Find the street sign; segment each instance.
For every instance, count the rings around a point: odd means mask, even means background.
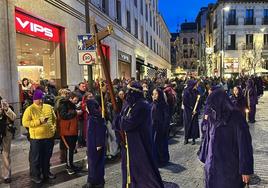
[[[79,64],[82,65],[93,65],[91,64],[95,63],[96,57],[96,51],[86,51],[84,52],[79,52]]]
[[[96,46],[95,45],[88,47],[86,47],[86,43],[84,43],[92,38],[92,35],[90,34],[86,34],[88,35],[79,35],[77,36],[77,40],[78,50],[86,51],[87,50],[95,50],[96,48]]]

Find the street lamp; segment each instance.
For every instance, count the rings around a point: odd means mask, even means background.
[[[222,27],[221,34],[221,58],[220,73],[220,77],[223,77],[224,75],[224,71],[225,67],[224,62],[224,56],[225,48],[224,50],[225,46],[224,41],[224,36],[225,20],[225,12],[229,12],[230,11],[230,7],[229,6],[225,6],[224,8],[223,6],[222,13],[222,25],[221,29]]]

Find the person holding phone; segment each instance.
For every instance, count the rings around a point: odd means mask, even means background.
[[[42,90],[36,89],[33,96],[33,104],[28,107],[25,111],[22,119],[22,123],[24,127],[29,128],[30,138],[30,168],[31,180],[35,183],[39,184],[44,180],[50,179],[54,179],[56,177],[49,171],[50,165],[50,159],[52,155],[54,143],[54,139],[53,139],[56,129],[56,116],[52,107],[47,104],[43,104],[43,94]],[[42,174],[43,179],[40,178]]]
[[[15,132],[15,128],[13,127],[13,123],[16,118],[16,114],[14,113],[14,109],[9,105],[7,101],[0,96],[0,142],[2,150],[2,158],[3,156],[2,165],[2,174],[4,181],[4,183],[10,183],[11,181],[11,162],[10,153],[11,143],[12,137]]]

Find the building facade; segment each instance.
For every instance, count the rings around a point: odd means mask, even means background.
[[[219,76],[228,76],[242,74],[251,74],[260,73],[267,70],[267,66],[268,50],[267,46],[268,42],[268,1],[252,0],[219,0],[213,7],[208,9],[206,23],[206,48],[209,54],[201,55],[200,58],[207,57],[206,66],[211,68],[207,71],[207,75],[212,76],[212,75]]]
[[[31,0],[27,1],[13,0],[4,0],[0,2],[0,19],[4,26],[0,28],[0,92],[3,97],[7,97],[10,102],[19,103],[19,95],[18,82],[25,77],[37,82],[43,79],[53,79],[57,81],[58,86],[74,86],[84,79],[87,79],[87,66],[78,65],[78,35],[86,34],[85,13],[84,0]],[[105,48],[105,52],[110,64],[109,68],[112,79],[117,78],[127,78],[134,77],[140,79],[148,76],[148,72],[152,73],[158,69],[168,69],[169,73],[171,67],[170,62],[170,35],[164,20],[158,12],[158,0],[91,0],[89,4],[90,18],[95,18],[97,24],[100,30],[110,24],[114,26],[114,34],[104,39],[102,42]],[[93,79],[101,78],[103,75],[100,62],[97,60],[93,66]]]
[[[198,41],[197,26],[195,22],[186,22],[181,24],[181,27],[179,41],[177,42],[178,46],[179,56],[178,58],[179,60],[177,64],[178,68],[182,69],[188,73],[186,74],[197,74],[198,68],[197,53]]]
[[[170,51],[171,57],[171,70],[173,74],[175,72],[177,67],[179,63],[179,57],[180,59],[179,50],[179,45],[180,47],[179,41],[180,43],[179,33],[171,33],[171,38],[170,43],[171,49],[170,47],[171,53]]]
[[[197,53],[197,57],[199,61],[198,65],[199,75],[204,75],[207,69],[206,64],[207,59],[206,58],[206,45],[207,47],[206,38],[206,21],[208,12],[208,8],[206,7],[202,7],[196,19],[197,29],[198,40]]]

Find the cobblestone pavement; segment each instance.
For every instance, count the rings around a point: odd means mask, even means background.
[[[196,154],[199,148],[200,142],[193,146],[192,144],[183,145],[183,131],[180,131],[177,136],[170,140],[170,150],[171,160],[168,166],[160,169],[161,176],[166,183],[164,184],[172,184],[172,187],[187,188],[204,188],[203,179],[203,168],[201,163],[197,159]],[[252,180],[251,187],[256,188],[268,188],[268,92],[266,92],[264,96],[260,100],[257,109],[256,123],[250,125],[250,130],[253,138],[255,166],[255,175],[253,175]],[[12,153],[13,181],[10,186],[0,184],[0,188],[13,187],[11,188],[32,187],[36,187],[35,185],[31,184],[28,175],[28,142],[24,140],[15,140],[12,145]],[[81,188],[81,186],[85,184],[87,177],[86,172],[82,172],[74,176],[68,176],[64,170],[64,166],[58,166],[57,158],[58,145],[55,148],[55,153],[52,161],[53,165],[57,165],[52,171],[57,174],[57,179],[42,186],[43,187]],[[115,164],[108,164],[106,167],[106,173],[105,177],[106,183],[105,188],[121,188],[121,179],[120,164],[119,162]],[[76,156],[76,159],[83,159],[85,156],[85,150],[81,149]]]

